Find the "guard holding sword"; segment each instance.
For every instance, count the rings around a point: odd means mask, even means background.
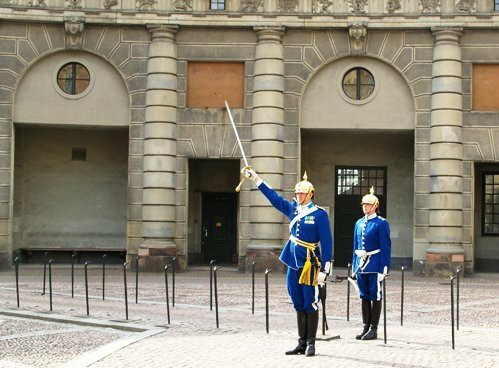
[[[356,279],[361,302],[363,325],[363,329],[361,333],[355,337],[359,340],[370,340],[377,339],[377,331],[381,313],[382,304],[382,282],[387,275],[390,266],[391,248],[390,230],[388,221],[382,217],[377,215],[377,210],[379,206],[379,200],[374,194],[374,188],[371,188],[370,193],[364,196],[361,203],[364,216],[356,222],[354,230],[353,253],[353,260],[352,265],[353,275]]]
[[[244,167],[242,171],[243,176],[254,181],[260,190],[273,206],[289,218],[290,236],[281,253],[280,260],[288,267],[286,280],[287,288],[297,314],[298,333],[299,337],[298,344],[294,349],[286,352],[287,355],[305,354],[307,356],[315,356],[315,343],[318,326],[319,285],[324,285],[327,276],[331,274],[332,268],[331,263],[333,248],[330,224],[327,212],[313,203],[314,193],[314,187],[307,179],[306,172],[302,180],[295,185],[295,197],[293,201],[289,201],[281,196],[259,177],[257,173],[249,167]]]

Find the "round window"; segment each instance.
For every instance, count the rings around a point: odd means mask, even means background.
[[[368,98],[373,92],[375,88],[375,83],[373,75],[369,71],[365,69],[360,67],[356,67],[347,71],[344,76],[342,82],[342,87],[344,92],[350,99],[359,101]]]
[[[90,83],[90,75],[88,69],[80,63],[71,62],[64,65],[60,69],[57,74],[57,83],[60,89],[64,92],[70,95],[76,95],[80,94],[85,91],[88,87]]]

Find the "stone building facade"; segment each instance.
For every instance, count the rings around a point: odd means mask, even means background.
[[[27,261],[46,251],[86,255],[117,252],[131,260],[138,254],[140,266],[147,270],[158,269],[175,257],[181,268],[215,259],[247,269],[256,261],[258,268],[282,267],[277,258],[287,237],[287,223],[247,181],[238,194],[234,191],[243,162],[224,102],[228,101],[246,154],[251,164],[269,184],[289,198],[305,170],[316,189],[316,202],[329,211],[333,230],[336,266],[345,266],[349,261],[354,220],[361,216],[359,199],[373,185],[382,202],[381,211],[392,224],[392,264],[411,266],[415,274],[442,275],[464,266],[466,272],[499,270],[499,15],[496,2],[487,0],[399,0],[330,0],[211,0],[0,0],[0,263],[8,267],[18,253]]]

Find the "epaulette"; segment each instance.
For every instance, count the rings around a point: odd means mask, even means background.
[[[377,217],[383,221],[388,221],[383,217],[378,215]]]
[[[326,212],[326,215],[328,213],[326,209],[320,206],[316,205],[315,205],[317,208],[325,212]]]

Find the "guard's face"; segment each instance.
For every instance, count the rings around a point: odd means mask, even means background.
[[[311,193],[295,193],[296,199],[298,203],[298,204],[303,205],[310,203],[312,195]]]
[[[371,215],[375,213],[378,206],[377,204],[362,203],[362,209],[364,214],[367,215]]]

